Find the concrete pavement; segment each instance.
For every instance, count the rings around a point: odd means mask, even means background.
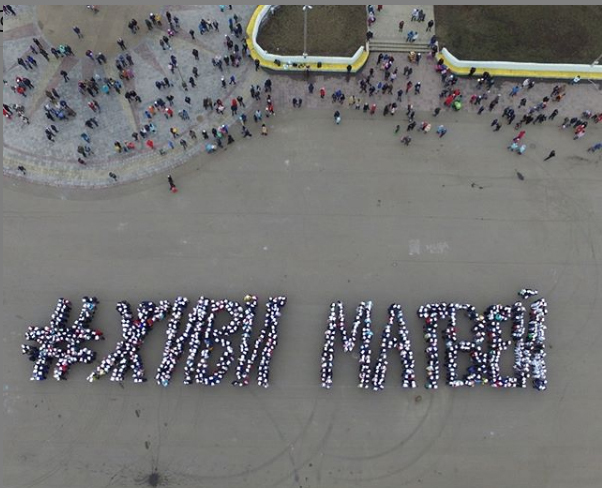
[[[393,133],[393,121],[380,116],[367,120],[353,111],[344,113],[341,126],[333,125],[331,109],[279,114],[267,138],[255,137],[207,160],[196,158],[172,172],[180,191],[171,195],[164,176],[93,192],[37,186],[9,178],[4,181],[4,320],[2,351],[6,429],[2,482],[5,487],[90,488],[155,486],[202,487],[304,487],[479,486],[486,478],[499,487],[534,486],[591,488],[602,475],[596,455],[602,450],[597,382],[602,294],[600,286],[602,239],[599,157],[582,153],[582,143],[550,126],[530,129],[529,151],[521,158],[505,150],[507,134],[495,133],[474,114],[442,113],[440,121],[453,127],[444,139],[416,133],[412,145],[404,148]],[[68,382],[30,383],[31,364],[19,351],[27,325],[45,323],[60,295],[77,301],[83,293],[95,294],[102,301],[94,325],[104,331],[108,341],[92,344],[101,357],[112,349],[121,332],[114,306],[118,300],[173,299],[177,294],[239,300],[250,291],[264,297],[277,292],[287,294],[269,388],[234,388],[226,382],[215,389],[181,385],[181,368],[167,390],[153,384],[85,382],[90,366],[74,366]],[[342,298],[350,307],[363,299],[375,300],[374,325],[384,322],[386,306],[396,301],[404,306],[418,364],[418,382],[425,379],[420,326],[414,312],[420,304],[438,300],[465,300],[482,309],[493,302],[513,303],[520,286],[536,286],[548,301],[548,390],[449,389],[403,391],[398,385],[400,367],[392,355],[385,389],[381,394],[357,389],[357,362],[337,354],[334,389],[327,391],[319,387],[319,361],[330,301]],[[165,325],[157,324],[141,350],[150,378],[160,359]],[[542,162],[550,146],[556,148],[557,158]]]
[[[261,138],[252,122],[253,138],[241,140],[212,156],[175,153],[165,158],[119,161],[108,155],[86,168],[69,169],[70,149],[61,144],[31,150],[20,128],[5,120],[4,131],[19,148],[4,147],[4,314],[2,356],[5,433],[2,485],[11,488],[125,488],[145,486],[210,487],[382,487],[481,486],[485,480],[499,488],[530,486],[591,488],[602,476],[598,453],[602,450],[598,379],[601,304],[602,202],[600,195],[600,153],[586,153],[585,148],[602,137],[601,124],[591,124],[584,139],[573,142],[571,132],[557,129],[564,116],[578,116],[583,109],[602,110],[601,94],[595,85],[570,86],[555,122],[527,127],[527,153],[520,157],[505,148],[515,131],[507,126],[493,133],[489,123],[507,103],[512,81],[498,82],[489,95],[503,94],[497,109],[479,116],[471,105],[461,112],[443,110],[436,120],[429,115],[439,100],[440,82],[429,62],[414,66],[413,82],[422,81],[422,94],[405,96],[395,117],[382,117],[382,107],[396,97],[374,95],[379,110],[374,117],[308,94],[304,78],[272,76],[277,116],[269,119],[270,136]],[[110,352],[121,336],[115,302],[206,297],[239,300],[246,294],[287,294],[269,388],[234,388],[226,382],[215,388],[182,385],[181,367],[167,389],[149,383],[86,382],[92,366],[74,365],[68,382],[30,382],[31,364],[19,349],[29,324],[44,325],[61,295],[77,302],[83,294],[94,294],[102,301],[93,325],[104,331],[107,341],[91,345],[100,358]],[[513,303],[522,286],[537,287],[548,301],[548,390],[427,389],[403,390],[399,387],[400,365],[391,357],[384,392],[357,390],[357,361],[337,351],[334,389],[327,391],[319,387],[319,361],[330,301],[344,299],[349,310],[361,300],[375,301],[374,328],[386,320],[386,307],[394,301],[404,306],[422,387],[425,378],[420,325],[414,312],[421,304],[441,300],[467,301],[481,309],[495,302]],[[408,101],[417,108],[417,118],[447,125],[446,137],[414,132],[411,146],[402,146],[393,128],[407,123],[404,107]],[[164,324],[157,324],[141,351],[151,379],[164,346]],[[27,10],[17,19],[22,33],[9,32],[4,46],[27,48],[36,11]],[[354,94],[358,86],[339,77],[314,76],[314,86]],[[102,116],[107,140],[128,124],[120,117]],[[527,94],[530,106],[549,93],[553,84],[538,83]],[[18,175],[15,164],[25,159],[32,178],[48,184],[39,186]],[[262,83],[266,75],[246,66],[246,82]],[[180,192],[171,194],[163,170],[169,166]],[[473,80],[457,83],[467,96],[475,91]],[[116,168],[121,178],[114,185],[103,173]],[[292,97],[304,98],[302,110],[290,107]],[[342,124],[335,127],[332,116],[336,108],[342,112]],[[29,131],[45,126],[34,114]],[[107,102],[118,111],[122,105],[113,97]],[[558,156],[542,162],[552,148]],[[77,126],[63,131],[77,136]]]

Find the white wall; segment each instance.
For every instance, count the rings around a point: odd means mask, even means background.
[[[484,61],[473,61],[459,60],[444,47],[440,52],[444,57],[452,66],[470,69],[472,66],[478,69],[535,72],[557,72],[560,79],[563,74],[573,77],[577,75],[586,78],[593,74],[595,78],[602,78],[602,65],[593,66],[586,64],[566,64],[544,63],[506,62]]]

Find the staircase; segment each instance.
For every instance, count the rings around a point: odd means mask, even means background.
[[[428,52],[430,51],[428,43],[419,41],[411,43],[405,42],[405,37],[398,39],[391,38],[391,39],[380,38],[374,39],[369,42],[369,52],[408,52],[412,51],[419,52]]]

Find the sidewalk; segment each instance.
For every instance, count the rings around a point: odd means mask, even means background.
[[[240,151],[248,144],[258,144],[258,136],[243,141],[239,123],[230,115],[229,102],[233,96],[243,96],[247,107],[243,109],[249,120],[247,124],[254,136],[259,134],[259,126],[252,121],[255,109],[265,110],[265,93],[260,102],[251,101],[249,91],[250,84],[262,86],[268,76],[274,82],[272,95],[277,116],[263,120],[273,133],[280,112],[313,109],[352,110],[346,101],[343,107],[331,103],[330,95],[340,88],[348,98],[353,95],[377,104],[377,113],[380,118],[384,105],[396,101],[396,90],[405,89],[407,81],[401,70],[408,64],[406,53],[393,53],[399,73],[392,95],[376,94],[370,97],[359,93],[359,81],[367,76],[371,68],[375,70],[375,83],[382,80],[375,54],[371,55],[362,71],[347,82],[345,76],[312,74],[310,80],[315,86],[314,94],[308,94],[308,82],[304,75],[288,75],[255,69],[248,59],[238,68],[224,68],[225,78],[235,73],[237,84],[221,88],[220,73],[211,63],[211,57],[225,52],[223,41],[231,11],[220,12],[218,6],[181,6],[172,8],[172,13],[181,17],[182,31],[172,42],[173,51],[163,51],[158,43],[159,29],[147,33],[143,23],[139,43],[129,51],[135,63],[136,78],[126,85],[128,90],[135,89],[144,101],[136,108],[115,93],[97,96],[103,112],[96,115],[87,107],[90,96],[81,96],[77,90],[77,80],[95,74],[114,76],[113,60],[108,56],[109,64],[101,66],[84,57],[77,47],[76,54],[80,57],[57,60],[51,55],[49,64],[37,55],[39,70],[25,70],[14,61],[28,51],[33,36],[44,39],[37,26],[35,7],[18,6],[18,18],[7,18],[4,46],[5,77],[12,85],[16,76],[29,76],[36,89],[25,98],[15,95],[8,85],[4,87],[4,103],[22,103],[32,124],[23,127],[19,119],[4,120],[4,175],[54,186],[97,188],[141,180],[192,160],[204,162],[213,156],[205,154],[201,130],[235,122],[231,132],[236,140],[235,150]],[[170,139],[169,128],[175,126],[188,142],[188,151],[179,146],[163,155],[140,144],[138,149],[127,154],[115,154],[112,143],[131,139],[130,134],[145,121],[143,111],[159,96],[164,98],[169,92],[155,89],[154,81],[167,75],[176,86],[170,90],[175,97],[174,113],[185,107],[184,97],[189,94],[192,98],[189,121],[183,121],[176,115],[167,121],[162,114],[152,118],[158,133],[152,137],[158,148],[166,148]],[[392,126],[407,124],[405,113],[408,102],[414,106],[417,120],[431,120],[433,108],[442,105],[439,97],[442,87],[439,75],[434,71],[434,61],[424,56],[419,65],[413,65],[411,81],[422,85],[421,94],[405,93],[395,116],[390,118]],[[557,120],[559,125],[564,116],[575,117],[586,109],[602,111],[602,94],[595,84],[584,83],[568,88],[563,101],[552,105],[560,111]],[[77,113],[76,119],[66,122],[50,122],[44,115],[44,90],[55,87]],[[386,6],[377,16],[378,32],[396,32],[400,12],[404,12],[407,29],[426,28],[426,23],[409,22],[413,6]],[[487,125],[507,106],[518,106],[518,99],[508,96],[516,81],[499,79],[488,95],[491,100],[500,92],[500,102],[491,113],[487,111],[480,116]],[[186,80],[195,64],[199,69],[198,87],[183,91],[176,73],[173,77],[166,68],[170,54],[176,54]],[[189,28],[194,28],[200,17],[219,19],[220,33],[205,34],[193,41],[187,33]],[[78,165],[76,149],[81,142],[80,135],[84,131],[90,135],[95,155],[86,166]],[[550,93],[554,83],[537,81],[535,87],[520,95],[528,98],[527,109]],[[476,112],[477,108],[466,101],[477,91],[474,80],[460,79],[456,86],[466,96],[463,111]],[[222,98],[226,107],[225,116],[203,110],[202,101],[204,97]],[[52,123],[60,129],[56,143],[48,142],[43,129]],[[246,21],[254,10],[253,6],[235,6],[233,10]],[[95,115],[101,126],[97,129],[87,129],[83,121]],[[58,71],[69,64],[70,82],[64,83]],[[191,53],[193,47],[200,51],[201,61],[196,65]],[[302,109],[292,108],[292,98],[303,99]],[[186,134],[193,127],[198,137],[196,143]],[[327,93],[325,99],[320,99],[318,92],[323,86]],[[82,5],[77,15],[91,14]],[[20,164],[27,169],[26,177],[17,169]],[[116,183],[109,177],[108,172],[118,174]],[[68,36],[75,50],[76,35]]]

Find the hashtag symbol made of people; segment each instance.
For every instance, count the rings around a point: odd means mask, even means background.
[[[138,383],[147,381],[140,351],[146,337],[156,323],[162,321],[169,315],[166,333],[166,341],[161,363],[155,377],[157,384],[167,387],[177,363],[188,348],[185,367],[185,385],[193,382],[217,386],[226,375],[232,365],[236,361],[236,380],[232,383],[237,386],[245,386],[250,383],[251,371],[256,366],[257,381],[260,386],[268,387],[271,358],[278,342],[278,325],[282,307],[286,304],[286,296],[270,297],[266,303],[266,314],[263,326],[253,341],[252,336],[257,306],[257,297],[248,294],[244,300],[244,305],[228,300],[212,300],[201,297],[186,319],[183,313],[189,304],[188,298],[178,297],[173,304],[164,299],[157,304],[150,301],[141,302],[134,312],[127,301],[120,301],[115,308],[121,317],[122,337],[112,352],[103,358],[87,379],[91,382],[109,374],[112,381],[122,382],[130,371],[134,382]],[[89,364],[95,360],[97,353],[81,345],[86,341],[104,339],[102,332],[89,328],[99,300],[85,296],[82,300],[82,311],[72,327],[67,327],[71,309],[71,302],[64,298],[59,299],[48,326],[42,327],[30,326],[24,338],[38,345],[22,344],[22,351],[34,364],[31,380],[45,380],[54,362],[54,378],[58,380],[66,379],[70,366],[78,362]],[[209,361],[215,346],[221,347],[224,351],[217,363],[215,371],[209,371]],[[226,313],[231,317],[226,327],[216,327],[218,313]],[[242,336],[240,347],[236,355],[230,338],[240,332]]]
[[[45,380],[54,361],[53,377],[58,380],[65,380],[71,366],[77,363],[90,363],[96,358],[96,352],[81,346],[84,342],[103,339],[103,334],[99,331],[93,330],[89,328],[97,307],[98,301],[95,297],[82,297],[82,308],[79,316],[72,326],[68,326],[72,305],[70,301],[64,298],[59,299],[48,326],[42,327],[30,326],[25,335],[25,340],[37,342],[37,346],[22,344],[22,351],[34,364],[31,380]]]

